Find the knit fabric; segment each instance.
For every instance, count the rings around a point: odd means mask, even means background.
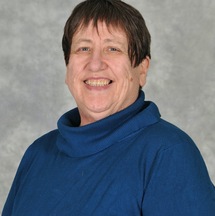
[[[58,120],[58,129],[50,132],[37,140],[29,147],[24,155],[20,164],[7,200],[3,210],[2,216],[102,216],[183,216],[215,216],[215,189],[210,179],[204,162],[198,149],[188,135],[173,125],[161,119],[157,106],[152,102],[145,102],[143,92],[141,92],[136,102],[122,111],[94,123],[79,127],[80,121],[79,113],[77,108],[66,113]]]

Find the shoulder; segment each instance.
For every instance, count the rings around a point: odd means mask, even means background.
[[[40,145],[44,146],[48,146],[52,144],[52,142],[55,142],[58,136],[59,132],[56,128],[55,130],[53,130],[43,135],[34,141],[32,145],[35,146],[40,146]]]
[[[146,129],[145,141],[148,142],[147,149],[149,151],[153,150],[155,152],[147,177],[148,180],[145,189],[145,198],[144,209],[147,205],[148,210],[150,209],[151,215],[156,214],[157,210],[162,215],[174,215],[178,206],[184,207],[179,210],[180,215],[204,215],[204,212],[211,212],[207,215],[212,215],[212,211],[214,210],[214,187],[207,172],[207,168],[201,155],[201,154],[196,145],[186,133],[177,127],[161,119],[159,122]],[[171,206],[167,209],[162,207],[167,203],[171,203]],[[150,207],[155,205],[160,206],[156,210]]]
[[[188,134],[176,126],[166,121],[161,119],[159,122],[146,129],[145,141],[147,146],[147,152],[154,152],[154,157],[153,161],[156,168],[156,172],[158,176],[163,176],[165,172],[169,173],[171,177],[177,176],[177,173],[183,173],[184,176],[190,176],[189,173],[194,176],[198,176],[199,171],[207,178],[208,178],[207,168],[206,167],[202,156],[197,146]]]
[[[184,158],[185,154],[188,158],[193,156],[202,157],[197,146],[189,135],[185,132],[176,126],[162,119],[158,120],[160,121],[141,129],[134,134],[130,138],[130,142],[134,143],[140,153],[146,155],[144,156],[150,160],[155,159],[158,155],[165,154],[177,155],[182,154]]]
[[[147,141],[155,142],[158,145],[164,149],[167,149],[172,147],[176,145],[182,145],[186,143],[187,144],[192,146],[196,146],[195,145],[193,141],[189,135],[187,133],[176,126],[162,119],[160,119],[160,121],[150,126],[144,130],[144,136]]]
[[[59,132],[57,129],[52,131],[51,131],[43,135],[34,141],[27,149],[24,155],[22,160],[29,160],[31,157],[31,159],[37,155],[46,154],[49,152],[51,153],[51,152],[56,150],[56,145],[55,145]]]

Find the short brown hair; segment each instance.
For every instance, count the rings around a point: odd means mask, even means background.
[[[142,61],[147,55],[151,59],[150,49],[151,37],[149,32],[146,26],[145,21],[140,12],[133,7],[120,0],[85,0],[77,5],[68,19],[65,25],[64,30],[64,34],[62,40],[62,44],[66,66],[69,62],[69,60],[71,49],[72,39],[74,35],[80,26],[86,27],[90,21],[93,21],[93,25],[97,28],[98,21],[105,22],[107,26],[111,26],[120,28],[125,31],[128,41],[128,54],[132,64],[135,67],[139,65]]]

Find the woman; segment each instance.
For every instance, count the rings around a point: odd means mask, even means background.
[[[136,215],[153,216],[157,215],[170,216],[184,215],[195,216],[201,215],[214,216],[215,210],[215,189],[209,177],[203,160],[198,149],[189,136],[176,127],[160,118],[157,106],[152,102],[144,101],[144,94],[141,90],[145,83],[150,60],[150,35],[141,14],[131,6],[119,0],[87,0],[77,5],[66,24],[63,39],[63,49],[67,68],[66,83],[77,104],[76,108],[64,114],[58,121],[58,129],[51,131],[34,142],[27,150],[21,162],[3,211],[3,216],[12,215],[76,215],[121,215]]]

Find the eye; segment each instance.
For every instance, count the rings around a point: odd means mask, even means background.
[[[117,54],[121,53],[121,49],[120,49],[117,47],[108,46],[109,47],[106,47],[104,51],[107,55],[108,53],[111,54]]]
[[[113,47],[109,47],[108,50],[111,52],[119,52],[121,51],[117,48]]]
[[[90,48],[88,47],[82,47],[78,49],[78,51],[83,52],[89,52],[90,50]]]
[[[82,46],[84,47],[80,47],[74,48],[74,52],[73,50],[72,53],[76,54],[80,54],[78,55],[82,54],[83,55],[90,54],[91,50],[91,49],[92,48],[88,47]]]
[[[88,53],[92,50],[88,47],[80,47],[76,49],[75,49],[74,53],[79,54],[84,53]]]

